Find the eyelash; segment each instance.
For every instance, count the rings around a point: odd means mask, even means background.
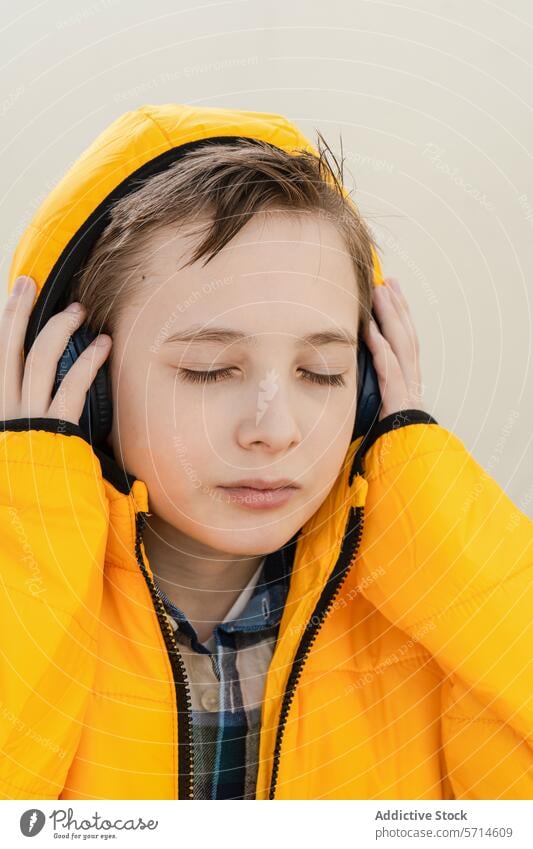
[[[181,378],[185,381],[193,383],[200,383],[217,382],[221,379],[231,376],[233,369],[228,367],[223,369],[207,371],[199,371],[184,369],[179,369]],[[320,385],[341,386],[346,385],[342,375],[324,375],[318,374],[302,369],[303,374],[306,375],[304,379],[312,383]]]

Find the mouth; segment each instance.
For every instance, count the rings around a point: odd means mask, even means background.
[[[270,481],[262,479],[241,479],[222,486],[225,488],[237,489],[235,488],[245,488],[259,490],[274,490],[282,488],[299,488],[299,484],[289,479],[285,478]]]
[[[240,485],[222,486],[218,487],[222,492],[228,502],[240,506],[250,509],[269,509],[281,506],[288,502],[290,499],[299,488],[298,486],[292,483],[281,485],[265,485],[262,481],[260,486]]]

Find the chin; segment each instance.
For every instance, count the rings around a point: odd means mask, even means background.
[[[296,530],[284,533],[278,528],[275,532],[271,526],[262,530],[259,528],[247,531],[232,531],[225,534],[219,534],[213,539],[206,540],[206,544],[218,551],[237,556],[255,556],[269,554],[281,547],[291,539]]]

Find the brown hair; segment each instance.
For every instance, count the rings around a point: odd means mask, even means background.
[[[94,332],[113,333],[122,308],[136,292],[140,277],[139,271],[146,263],[147,244],[154,231],[172,224],[191,234],[191,223],[199,222],[203,238],[183,268],[206,256],[204,266],[229,242],[255,212],[274,211],[313,213],[329,220],[339,228],[353,262],[358,288],[359,312],[359,333],[367,326],[372,304],[374,239],[352,201],[345,196],[342,158],[340,164],[318,130],[317,156],[303,149],[290,153],[260,140],[242,138],[230,143],[213,142],[188,151],[168,169],[142,182],[139,188],[120,199],[112,205],[110,220],[94,245],[86,262],[73,280],[72,299],[82,302],[86,308],[86,322]]]

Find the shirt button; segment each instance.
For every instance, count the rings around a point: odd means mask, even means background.
[[[167,617],[169,621],[174,632],[178,630],[178,624],[174,618],[167,613]]]
[[[218,710],[218,691],[215,689],[207,689],[202,693],[201,698],[201,702],[203,707],[208,711],[213,712]]]

